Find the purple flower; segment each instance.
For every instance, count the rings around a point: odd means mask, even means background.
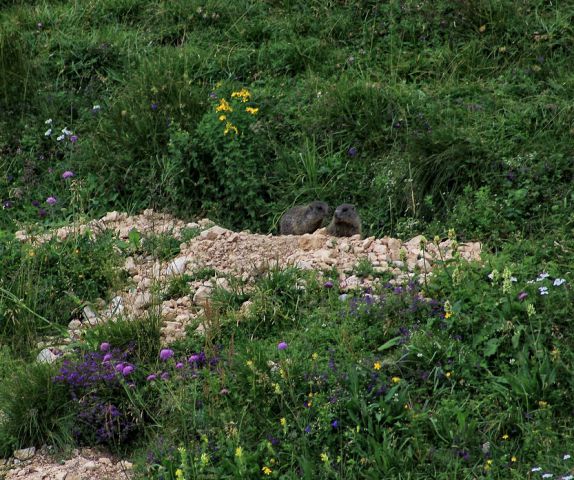
[[[75,176],[74,172],[70,171],[66,171],[62,174],[62,178],[65,179],[67,179]]]
[[[107,342],[102,342],[100,346],[100,351],[102,352],[106,352],[110,350],[110,344]]]
[[[325,288],[329,288],[329,289],[333,287],[333,282],[329,280],[330,281],[325,282],[324,285]]]
[[[41,208],[38,210],[38,214],[40,218],[43,218],[47,216],[47,211],[43,208]]]
[[[170,358],[174,356],[174,354],[173,350],[169,349],[162,349],[160,352],[159,356],[162,361],[166,361]]]
[[[164,380],[169,380],[170,376],[169,372],[163,372],[161,375],[161,379]]]
[[[213,99],[217,99],[217,94],[215,92],[211,92],[209,95],[210,98]]]
[[[280,342],[277,347],[279,350],[283,350],[287,349],[288,345],[286,342]]]
[[[181,362],[177,362],[179,363],[176,363],[175,368],[178,369],[182,369],[184,366],[185,365]]]
[[[348,156],[353,157],[355,157],[357,155],[358,151],[356,147],[350,147],[347,152]]]
[[[311,426],[309,425],[307,425],[304,430],[306,433],[310,433],[311,431]]]
[[[194,354],[190,356],[188,360],[189,363],[195,363],[199,361],[200,359],[200,355],[198,354]]]
[[[78,136],[76,135],[71,135],[70,138],[70,142],[74,144],[78,141]]]
[[[517,298],[518,298],[519,301],[524,301],[528,296],[528,294],[524,291],[523,291],[519,293]]]
[[[10,200],[6,200],[2,202],[4,203],[2,204],[4,209],[8,209],[12,208],[12,202]]]
[[[157,375],[155,374],[151,374],[146,377],[147,382],[148,381],[153,381],[157,379]]]
[[[120,373],[122,373],[125,366],[125,364],[123,363],[119,363],[115,366],[115,370]]]
[[[134,367],[132,365],[128,365],[123,368],[122,373],[123,376],[127,376],[133,372],[134,371]]]
[[[32,206],[37,207],[41,206],[40,205],[40,202],[38,200],[34,200],[31,202]]]
[[[331,426],[333,429],[337,429],[339,428],[339,424],[338,420],[334,420],[331,424]]]
[[[224,389],[221,389],[219,393],[220,393],[220,395],[224,396],[229,394],[229,390],[226,388],[222,388]]]
[[[158,109],[158,103],[152,102],[151,104],[151,108],[154,112],[155,111]]]
[[[56,204],[57,203],[57,199],[55,197],[51,196],[47,198],[46,201],[47,204],[52,206]]]
[[[105,354],[102,361],[104,362],[108,362],[112,359],[112,355],[109,353]]]

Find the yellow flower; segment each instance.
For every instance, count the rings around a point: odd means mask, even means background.
[[[276,383],[273,384],[275,394],[281,394],[282,392],[280,385]]]
[[[512,456],[511,458],[511,462],[517,462],[517,458],[516,456]]]
[[[329,462],[329,458],[327,454],[328,453],[323,452],[320,456],[321,460],[325,463],[327,463]]]
[[[241,448],[240,446],[235,449],[235,457],[238,457],[236,458],[241,459],[243,455],[242,446]]]
[[[382,367],[382,365],[380,361],[376,361],[373,365],[373,368],[376,370],[380,370]]]
[[[507,440],[509,439],[509,435],[508,434],[504,434],[503,436],[502,434],[502,438],[503,440]]]
[[[266,466],[265,465],[262,469],[262,472],[266,475],[271,475],[272,471],[272,469]]]
[[[246,112],[252,114],[252,115],[256,115],[258,113],[259,109],[259,108],[246,107]]]
[[[392,377],[391,379],[392,383],[398,384],[401,380],[401,378],[399,377]]]
[[[538,404],[540,407],[541,408],[546,408],[548,406],[548,402],[542,400],[538,402]]]
[[[200,459],[203,466],[206,466],[209,462],[209,455],[205,452],[204,451],[201,455]]]
[[[250,93],[247,89],[243,88],[239,91],[232,92],[231,97],[234,98],[240,98],[243,103],[247,102],[250,99],[251,95]]]
[[[219,104],[215,109],[216,112],[224,111],[231,112],[233,111],[232,107],[229,104],[224,98],[221,98]]]
[[[445,319],[447,319],[451,317],[453,315],[452,312],[446,312],[445,315]]]
[[[175,473],[176,479],[177,480],[184,480],[184,475],[182,470],[181,469],[177,469]]]
[[[227,119],[226,115],[221,115],[218,117],[219,121],[225,121]]]
[[[251,367],[249,368],[253,367],[253,361],[251,360],[247,360],[246,362],[246,366]]]
[[[30,250],[29,252],[29,256],[32,257],[34,257],[36,254],[34,250]]]
[[[452,372],[448,372],[444,375],[448,378],[450,378],[452,374]]]
[[[287,422],[285,417],[284,417],[280,419],[280,424],[284,427],[286,427]]]
[[[238,130],[237,127],[232,124],[228,121],[226,124],[226,126],[224,131],[224,135],[226,135],[231,131],[235,132],[236,136],[238,134]]]
[[[316,361],[318,359],[318,355],[315,351],[312,355],[312,359]]]

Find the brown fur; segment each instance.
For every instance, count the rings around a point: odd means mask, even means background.
[[[315,201],[307,205],[296,206],[290,209],[281,217],[280,224],[280,233],[283,235],[300,235],[308,233],[312,233],[322,226],[323,220],[327,217],[329,209],[328,205],[324,202],[319,201]]]
[[[340,237],[352,236],[357,234],[361,234],[361,220],[353,205],[349,204],[342,204],[336,208],[331,222],[327,228],[327,233],[330,235]]]

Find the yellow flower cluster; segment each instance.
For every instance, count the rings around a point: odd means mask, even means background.
[[[251,94],[247,89],[243,88],[239,91],[232,92],[231,97],[234,98],[239,98],[244,103],[250,100]]]
[[[230,121],[226,122],[226,126],[224,130],[224,135],[226,135],[230,132],[234,132],[237,136],[238,132],[238,130],[236,126],[234,126]]]
[[[400,377],[396,377],[396,376],[391,378],[392,383],[399,384],[401,380]]]
[[[267,466],[265,466],[262,468],[262,472],[266,475],[271,475],[272,471],[272,469]]]
[[[376,370],[380,370],[382,367],[382,365],[380,361],[376,361],[375,363],[374,361],[373,368]]]
[[[258,113],[259,109],[260,108],[246,107],[246,112],[252,114],[252,115],[256,115]]]
[[[233,109],[227,101],[223,98],[221,98],[219,104],[215,109],[216,112],[231,112],[234,110]]]

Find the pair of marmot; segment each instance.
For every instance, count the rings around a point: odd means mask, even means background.
[[[290,209],[281,217],[280,224],[280,233],[283,235],[300,235],[313,232],[321,227],[324,219],[328,216],[329,211],[329,207],[325,202],[315,201],[307,205],[296,206]],[[336,208],[331,222],[327,227],[327,233],[336,237],[350,236],[361,233],[361,220],[353,205],[349,204],[342,204]]]

